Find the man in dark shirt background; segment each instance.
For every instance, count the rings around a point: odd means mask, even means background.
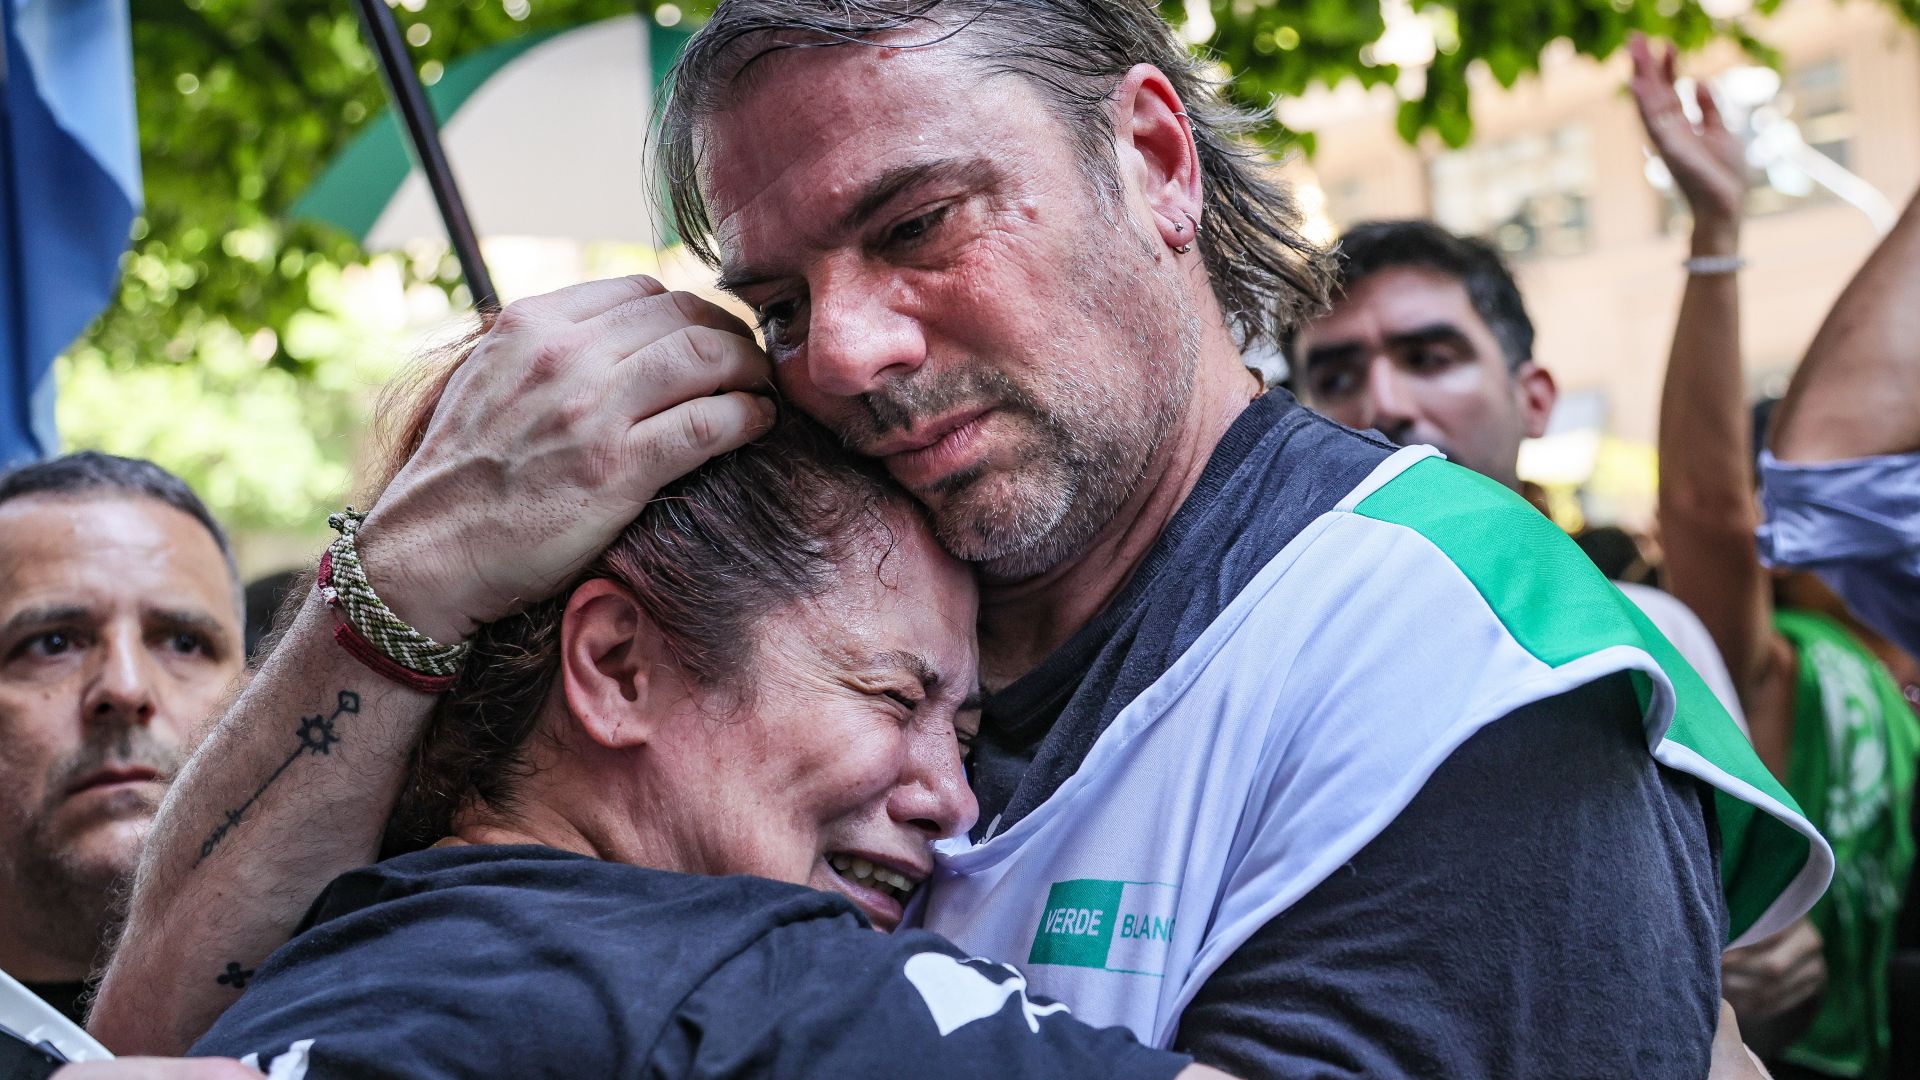
[[[184,482],[149,462],[83,452],[0,475],[0,774],[0,967],[79,1023],[85,978],[100,954],[114,896],[131,875],[153,815],[193,730],[205,721],[242,667],[239,588],[226,536]]]

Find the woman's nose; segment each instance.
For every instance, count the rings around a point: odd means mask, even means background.
[[[913,825],[935,839],[962,834],[972,827],[978,816],[978,804],[969,784],[958,744],[950,735],[929,732],[916,739],[909,770],[895,789],[889,803],[889,811],[896,820]]]

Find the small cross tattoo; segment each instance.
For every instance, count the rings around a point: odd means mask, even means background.
[[[218,984],[231,986],[234,990],[243,990],[251,976],[255,973],[255,969],[242,969],[238,962],[229,962],[226,967],[225,972],[215,978]]]

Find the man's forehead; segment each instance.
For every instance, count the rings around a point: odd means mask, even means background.
[[[982,97],[1018,80],[997,80],[989,92],[977,67],[949,42],[911,49],[862,44],[783,49],[766,55],[749,67],[727,99],[700,126],[705,193],[722,249],[732,254],[751,247],[764,230],[784,235],[820,229],[842,216],[875,178],[907,163],[944,159],[988,141],[993,114],[1006,108],[986,109]]]
[[[1480,321],[1463,282],[1440,271],[1417,267],[1393,267],[1369,276],[1347,291],[1344,297],[1335,304],[1335,315],[1345,310],[1364,311],[1390,328],[1406,324],[1430,322],[1443,315],[1465,328]]]
[[[1369,275],[1347,287],[1336,298],[1326,314],[1304,325],[1299,339],[1304,347],[1359,341],[1378,343],[1399,334],[1445,324],[1467,334],[1490,332],[1474,308],[1463,282],[1439,271],[1412,266],[1387,268]]]
[[[27,496],[0,505],[0,586],[5,590],[0,602],[11,603],[29,591],[80,585],[130,594],[160,586],[170,593],[185,590],[209,591],[216,607],[230,588],[231,576],[217,544],[199,521],[172,506],[145,497],[101,498]]]

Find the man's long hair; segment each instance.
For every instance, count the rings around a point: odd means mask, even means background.
[[[741,72],[756,59],[780,49],[880,44],[896,48],[950,41],[988,75],[1013,73],[1037,87],[1069,135],[1094,189],[1111,198],[1120,188],[1110,98],[1130,67],[1146,62],[1164,73],[1181,99],[1194,138],[1202,174],[1203,212],[1197,240],[1217,302],[1243,349],[1256,341],[1278,342],[1287,327],[1325,304],[1327,290],[1322,251],[1298,231],[1300,215],[1289,190],[1259,148],[1246,139],[1260,119],[1225,102],[1218,85],[1152,6],[1139,0],[722,0],[710,21],[693,36],[667,81],[656,139],[675,226],[688,247],[711,266],[719,261],[701,187],[700,126],[711,113],[724,108]],[[920,31],[903,44],[896,31]]]

